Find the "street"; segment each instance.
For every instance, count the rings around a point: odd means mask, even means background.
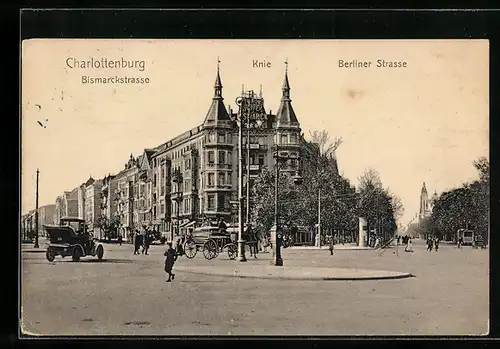
[[[403,247],[387,249],[381,256],[379,251],[367,250],[337,250],[332,257],[327,250],[283,249],[284,264],[288,267],[298,266],[372,269],[408,272],[416,277],[392,280],[335,281],[310,281],[251,279],[191,274],[178,271],[174,282],[166,283],[163,254],[165,246],[151,246],[150,255],[133,255],[133,245],[106,244],[103,262],[93,257],[85,257],[78,264],[58,256],[52,264],[45,259],[44,240],[40,242],[41,252],[33,252],[32,245],[23,248],[21,265],[22,289],[22,326],[26,334],[51,335],[159,335],[174,336],[197,335],[467,335],[487,334],[489,317],[489,250],[477,250],[465,246],[461,251],[453,245],[441,244],[438,252],[426,252],[423,240],[414,240],[414,253],[405,253]],[[194,259],[179,258],[174,268],[193,264],[216,267],[239,261],[230,261],[224,252],[212,261],[205,260],[200,251]],[[248,263],[260,263],[269,265],[270,253],[260,253],[257,261],[247,255]]]

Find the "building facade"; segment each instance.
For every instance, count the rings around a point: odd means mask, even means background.
[[[92,178],[87,182],[88,184],[85,188],[85,211],[84,215],[87,225],[88,223],[89,230],[93,232],[94,236],[102,238],[103,232],[100,225],[101,205],[101,198],[102,180],[93,180]]]
[[[242,155],[245,192],[251,188],[254,179],[262,170],[275,170],[275,154],[299,158],[308,146],[301,132],[301,127],[291,102],[291,90],[287,70],[285,70],[281,100],[276,114],[266,110],[262,90],[258,95],[252,90],[242,91],[238,99],[237,110],[228,109],[224,102],[222,81],[218,66],[212,94],[207,113],[199,125],[156,147],[145,149],[142,155],[135,157],[131,154],[123,169],[115,175],[106,176],[97,187],[88,182],[71,192],[66,192],[56,200],[55,213],[56,218],[75,215],[95,224],[96,212],[102,213],[109,220],[116,216],[120,222],[119,232],[125,240],[129,240],[133,231],[146,226],[166,234],[182,234],[204,223],[223,219],[227,222],[237,221],[234,206],[238,199],[239,153],[239,132],[241,126],[242,140]],[[292,160],[280,167],[283,172],[294,174],[300,169],[299,160]]]
[[[39,207],[38,214],[39,225],[38,223],[39,231],[39,236],[46,236],[46,233],[44,227],[43,229],[43,225],[53,225],[55,224],[54,219],[56,204],[52,204],[50,205],[46,205]]]
[[[136,183],[138,179],[140,157],[136,158],[131,153],[129,160],[125,165],[124,169],[113,179],[116,183],[115,199],[116,201],[116,214],[119,218],[120,222],[119,234],[126,240],[130,240],[133,231],[137,228],[136,224],[137,220],[136,216],[137,212],[134,208]],[[113,212],[110,213],[113,217]]]

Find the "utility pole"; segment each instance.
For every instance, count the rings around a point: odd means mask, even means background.
[[[39,248],[39,240],[38,242],[39,234],[39,230],[38,232],[39,227],[38,214],[38,199],[39,193],[38,195],[39,183],[39,170],[37,167],[36,176],[36,201],[35,220],[35,241],[34,248]]]
[[[239,199],[238,215],[239,219],[238,220],[238,260],[241,262],[246,262],[245,251],[245,243],[243,239],[243,235],[244,231],[243,226],[244,215],[243,208],[244,201],[243,192],[243,140],[242,142],[243,134],[243,126],[244,122],[242,112],[243,105],[240,108],[240,118],[239,133],[238,156],[239,160],[238,187],[238,201]],[[240,103],[244,103],[242,100]],[[248,139],[247,144],[248,146]]]
[[[247,143],[246,141],[247,148],[247,168],[246,175],[247,179],[246,188],[246,216],[247,230],[249,229],[250,215],[250,124],[249,126],[250,120],[250,114],[248,114],[247,119]]]
[[[316,243],[317,247],[321,247],[321,192],[322,191],[318,190],[318,224],[317,241]]]

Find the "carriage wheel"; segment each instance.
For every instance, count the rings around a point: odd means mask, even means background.
[[[184,252],[187,258],[191,259],[195,257],[197,253],[197,247],[194,241],[186,241],[184,245]]]
[[[217,245],[215,241],[213,240],[209,240],[205,242],[203,246],[203,251],[204,257],[208,260],[210,260],[216,257],[217,257]]]
[[[235,244],[231,243],[227,245],[227,249],[228,255],[231,260],[234,260],[236,258],[237,254],[237,246]]]

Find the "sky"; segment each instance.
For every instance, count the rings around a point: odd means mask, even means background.
[[[420,191],[424,180],[430,196],[478,178],[472,162],[480,156],[489,157],[489,48],[487,40],[213,40],[31,39],[22,42],[21,161],[21,214],[35,208],[36,169],[40,169],[39,186],[39,206],[54,203],[57,196],[78,186],[91,176],[95,179],[120,171],[131,154],[138,156],[147,148],[154,147],[203,122],[212,100],[218,58],[226,107],[236,108],[235,100],[243,88],[259,91],[261,85],[267,111],[276,112],[280,102],[285,66],[287,60],[292,103],[306,139],[311,131],[325,129],[333,137],[341,137],[343,142],[337,151],[339,171],[357,186],[359,176],[369,167],[377,170],[385,187],[401,198],[405,211],[399,222],[406,225],[418,212]],[[91,58],[99,59],[144,61],[144,71],[134,68],[69,68],[67,60],[87,61]],[[124,76],[149,78],[149,84],[83,84],[82,77]],[[377,59],[406,62],[406,68],[376,68]],[[372,62],[371,67],[362,68],[339,67],[339,60]],[[270,67],[258,68],[253,66],[253,60],[270,62]]]

